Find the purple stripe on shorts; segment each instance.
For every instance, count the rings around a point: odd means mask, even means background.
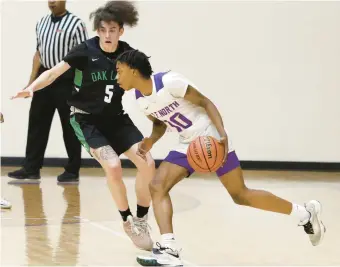
[[[166,158],[165,157],[164,161],[178,165],[185,168],[189,173],[190,176],[194,171],[194,170],[190,165],[188,162],[186,154],[175,151],[170,151]]]
[[[193,168],[190,165],[187,159],[187,155],[186,154],[175,151],[170,151],[166,158],[163,160],[183,167],[188,171],[190,175],[195,172]],[[220,177],[236,168],[240,166],[240,163],[237,156],[235,151],[231,151],[233,152],[228,153],[227,160],[223,166],[219,168],[216,172],[217,176]]]
[[[240,163],[238,158],[235,152],[236,151],[231,151],[233,152],[228,153],[227,160],[222,167],[221,167],[216,171],[216,175],[217,173],[218,177],[220,177],[225,174],[236,168],[240,166]]]

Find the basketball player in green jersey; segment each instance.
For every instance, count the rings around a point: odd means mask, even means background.
[[[122,97],[124,92],[116,82],[116,70],[114,62],[118,55],[125,51],[133,49],[127,43],[119,40],[124,31],[125,24],[132,27],[138,24],[138,13],[134,5],[127,1],[109,1],[90,15],[94,23],[94,28],[97,32],[98,36],[90,39],[79,45],[69,52],[61,62],[53,68],[43,73],[26,89],[19,92],[14,98],[31,96],[36,91],[44,88],[70,68],[75,68],[74,91],[68,102],[71,107],[71,123],[79,140],[89,153],[100,163],[106,174],[109,189],[122,217],[124,230],[137,247],[151,251],[153,243],[148,228],[147,215],[151,200],[149,184],[155,172],[154,162],[149,152],[146,156],[146,160],[137,155],[138,143],[142,141],[143,136],[122,108]],[[122,170],[119,158],[120,154],[125,154],[136,166],[138,170],[136,180],[137,210],[137,216],[133,217],[129,207],[125,185],[122,179]]]

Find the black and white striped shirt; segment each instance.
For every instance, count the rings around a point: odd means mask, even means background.
[[[79,44],[88,39],[88,34],[84,22],[79,18],[73,14],[68,11],[64,16],[60,17],[54,17],[50,14],[43,17],[39,20],[36,26],[37,50],[39,50],[41,59],[41,63],[45,68],[49,69],[53,67],[61,61],[64,57],[74,46]]]

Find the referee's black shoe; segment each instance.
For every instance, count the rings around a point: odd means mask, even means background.
[[[24,168],[21,168],[21,169],[11,172],[8,173],[8,177],[16,179],[20,179],[22,180],[26,179],[37,180],[41,178],[40,173],[40,171],[29,171]]]
[[[72,173],[65,171],[63,171],[65,172],[61,174],[57,177],[58,183],[64,183],[62,184],[66,183],[64,184],[72,183],[70,184],[78,183],[79,181],[79,174]]]

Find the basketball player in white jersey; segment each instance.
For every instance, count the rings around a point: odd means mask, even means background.
[[[152,75],[152,68],[146,55],[138,50],[132,50],[123,53],[117,60],[118,83],[125,91],[135,88],[136,99],[141,109],[153,123],[153,129],[150,137],[144,139],[139,148],[139,152],[142,158],[164,134],[167,126],[178,132],[180,137],[178,146],[170,152],[159,167],[150,185],[154,212],[161,234],[161,241],[150,257],[137,257],[137,261],[142,265],[148,266],[163,265],[178,266],[182,264],[174,234],[172,222],[173,209],[169,194],[172,187],[184,178],[192,174],[194,170],[189,165],[186,154],[190,142],[199,136],[213,136],[225,145],[226,156],[224,163],[216,173],[236,204],[248,206],[268,211],[295,216],[303,227],[313,246],[319,245],[325,233],[325,228],[321,220],[321,204],[315,200],[310,201],[303,206],[289,202],[265,191],[250,189],[245,185],[239,161],[225,130],[220,113],[212,102],[198,91],[196,86],[190,81],[181,75],[171,71]]]

